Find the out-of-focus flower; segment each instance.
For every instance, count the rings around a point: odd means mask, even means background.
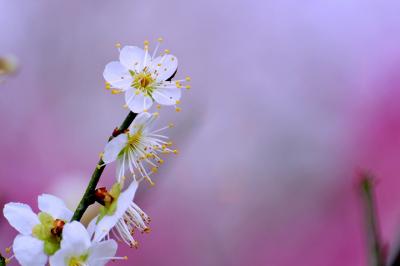
[[[149,42],[145,40],[144,49],[134,46],[125,46],[120,51],[119,61],[114,61],[107,64],[104,71],[103,75],[106,82],[106,88],[113,88],[113,93],[125,92],[125,99],[127,107],[132,111],[136,113],[140,113],[149,109],[155,101],[161,105],[171,105],[175,106],[177,111],[181,110],[176,105],[180,103],[181,94],[181,90],[184,86],[189,89],[189,85],[182,86],[182,82],[191,80],[188,76],[185,80],[180,80],[170,81],[177,71],[178,61],[176,57],[169,54],[169,50],[165,50],[161,55],[155,57],[162,39],[160,39],[152,55],[149,54]]]
[[[73,213],[66,206],[62,200],[52,195],[44,194],[38,197],[38,206],[41,211],[37,216],[27,204],[17,203],[10,203],[6,204],[3,210],[4,215],[12,227],[13,227],[20,233],[15,239],[13,245],[14,254],[19,263],[23,266],[44,266],[47,262],[48,256],[53,255],[60,247],[61,235],[64,224],[72,218]]]
[[[133,181],[125,191],[121,192],[121,183],[116,183],[109,192],[104,188],[98,189],[96,192],[97,199],[103,201],[104,205],[100,209],[100,215],[91,221],[88,227],[89,234],[94,234],[93,241],[100,241],[105,238],[109,238],[110,231],[119,240],[121,240],[132,247],[137,247],[138,243],[133,237],[135,229],[137,229],[141,232],[148,232],[151,230],[148,226],[150,219],[133,201],[139,182]]]
[[[172,150],[168,147],[172,146],[172,142],[165,141],[169,138],[159,134],[159,132],[172,126],[171,124],[157,130],[152,130],[152,125],[158,116],[158,112],[152,114],[145,112],[138,115],[134,120],[128,132],[121,134],[109,142],[106,146],[102,158],[105,164],[108,164],[114,161],[117,161],[117,178],[119,183],[122,179],[126,171],[129,170],[135,180],[139,182],[144,179],[148,180],[153,185],[153,181],[149,177],[151,173],[155,173],[160,165],[164,162],[159,156],[160,153],[177,153],[177,150]],[[151,166],[150,170],[146,169],[145,165]],[[140,177],[135,173],[135,169],[140,173]]]
[[[50,259],[50,265],[55,266],[81,266],[85,265],[90,266],[104,266],[109,260],[122,259],[126,259],[126,257],[114,257],[117,250],[117,243],[113,240],[108,240],[101,242],[91,242],[89,233],[81,223],[75,221],[65,225],[62,235],[61,247]]]
[[[15,73],[18,68],[18,62],[16,57],[11,55],[8,55],[4,56],[0,56],[0,80],[1,82],[1,77]]]

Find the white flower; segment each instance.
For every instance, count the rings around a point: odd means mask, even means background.
[[[119,183],[128,169],[136,181],[140,181],[146,178],[152,185],[153,183],[149,177],[152,173],[156,172],[159,166],[163,161],[159,156],[160,153],[166,154],[171,153],[177,153],[177,150],[172,150],[168,147],[173,144],[165,140],[169,138],[159,134],[159,132],[172,126],[172,125],[156,130],[152,130],[152,126],[155,120],[158,116],[158,113],[150,114],[146,112],[137,115],[127,133],[123,133],[112,140],[106,145],[102,158],[105,164],[108,164],[116,160],[117,162],[117,178]],[[140,175],[134,172],[139,172]]]
[[[108,239],[111,231],[116,238],[116,239],[124,242],[132,247],[137,247],[137,242],[133,237],[135,229],[139,230],[141,232],[148,232],[151,230],[148,226],[150,219],[133,201],[139,182],[133,181],[125,191],[121,192],[121,187],[120,183],[116,183],[110,191],[110,192],[105,191],[103,194],[105,198],[109,200],[105,202],[105,205],[101,207],[99,216],[92,220],[88,227],[88,231],[93,234],[93,241],[99,241],[105,238]]]
[[[72,218],[73,213],[67,208],[62,200],[52,195],[44,194],[38,197],[38,206],[41,211],[37,216],[28,205],[20,203],[10,203],[6,204],[3,210],[3,214],[10,224],[13,227],[20,233],[15,239],[13,243],[13,249],[15,257],[22,266],[44,266],[49,256],[55,253],[59,248],[61,237],[62,226]]]
[[[149,109],[155,101],[161,105],[175,105],[179,103],[181,96],[181,89],[183,86],[180,82],[190,81],[189,76],[184,80],[178,80],[172,81],[170,80],[177,71],[178,62],[176,56],[170,55],[167,49],[162,55],[155,57],[159,46],[159,43],[151,56],[148,51],[148,43],[146,40],[144,49],[134,46],[125,46],[120,51],[119,61],[114,61],[107,64],[103,74],[105,80],[108,88],[114,88],[113,92],[125,92],[125,98],[126,104],[132,112],[140,113]],[[189,89],[189,85],[184,86]],[[177,107],[177,111],[181,110]]]
[[[61,247],[54,255],[50,257],[50,266],[104,266],[109,260],[122,259],[126,259],[126,257],[114,257],[117,249],[117,243],[113,240],[109,240],[101,242],[91,242],[89,233],[81,223],[74,221],[64,226],[62,236]]]

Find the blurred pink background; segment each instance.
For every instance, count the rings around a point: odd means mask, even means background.
[[[162,109],[160,126],[172,121],[177,125],[169,133],[181,151],[177,157],[169,156],[154,180],[158,184],[153,188],[142,186],[136,201],[152,218],[152,232],[139,237],[141,247],[137,250],[119,248],[119,254],[129,256],[129,261],[117,265],[266,265],[349,266],[366,265],[365,239],[359,199],[354,186],[354,176],[358,168],[371,169],[378,177],[377,202],[384,241],[393,248],[400,237],[400,28],[400,1],[282,1],[278,0],[218,1],[207,0],[197,1],[31,1],[0,1],[0,54],[14,54],[20,62],[20,71],[0,85],[0,206],[9,201],[22,201],[36,207],[36,197],[41,193],[55,193],[74,203],[79,198],[112,129],[122,121],[127,112],[122,106],[124,97],[111,95],[104,88],[102,74],[105,64],[119,56],[114,43],[141,45],[146,38],[154,43],[157,37],[164,37],[164,48],[169,48],[179,59],[178,77],[192,76],[192,89],[184,93],[181,114],[167,108]],[[16,233],[0,216],[0,250],[10,245]],[[102,183],[109,184],[113,179],[114,167],[108,167]]]

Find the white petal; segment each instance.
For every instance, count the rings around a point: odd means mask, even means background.
[[[43,194],[38,197],[38,206],[41,211],[49,214],[55,219],[60,219],[66,221],[70,221],[73,215],[72,211],[68,209],[64,202],[59,198],[55,196],[48,194]]]
[[[172,55],[167,54],[167,55],[157,57],[152,61],[150,67],[152,73],[155,70],[157,70],[157,74],[156,79],[158,81],[164,81],[172,77],[172,76],[177,70],[178,65],[178,61],[176,57]]]
[[[177,88],[157,88],[153,93],[152,95],[155,101],[160,104],[165,105],[175,105],[176,103],[176,101],[180,100],[181,96],[181,89]]]
[[[63,229],[62,235],[61,248],[68,250],[75,254],[81,254],[85,253],[90,246],[90,238],[89,234],[84,226],[80,222],[75,221],[66,224]]]
[[[113,240],[109,240],[107,241],[100,242],[96,243],[93,243],[89,250],[90,255],[87,262],[89,266],[103,266],[111,259],[104,259],[107,258],[114,257],[116,253],[117,249],[117,243]]]
[[[47,256],[44,252],[44,242],[30,236],[18,235],[15,239],[13,243],[13,248],[14,254],[19,263],[23,266],[44,266],[47,261]]]
[[[104,79],[108,82],[114,87],[120,89],[125,90],[129,88],[133,80],[131,75],[126,67],[125,67],[119,62],[115,61],[107,64],[105,67],[103,74]]]
[[[90,237],[91,239],[94,233],[95,233],[96,227],[97,226],[96,222],[98,218],[98,216],[97,216],[91,220],[87,227],[87,231]]]
[[[108,235],[111,229],[116,225],[118,221],[122,216],[118,216],[119,213],[115,212],[114,215],[109,216],[107,215],[102,218],[97,224],[93,239],[93,241],[98,242],[104,239],[106,235]],[[96,221],[97,223],[97,218]]]
[[[135,113],[140,113],[144,111],[149,109],[152,105],[153,101],[149,96],[145,96],[142,92],[138,94],[135,93],[135,89],[130,89],[125,92],[125,99],[126,103],[131,111]]]
[[[147,112],[143,112],[139,114],[138,114],[133,121],[131,125],[131,128],[138,128],[144,126],[146,126],[147,123],[152,116],[153,115]]]
[[[27,204],[17,203],[9,203],[4,206],[3,213],[6,219],[7,219],[11,226],[15,228],[19,232],[24,235],[28,235],[32,234],[32,230],[34,226],[40,223],[40,222],[37,216]]]
[[[107,164],[112,162],[116,160],[121,151],[127,144],[128,139],[127,134],[120,134],[120,135],[116,137],[106,144],[103,156],[102,157],[103,161]]]
[[[137,129],[142,128],[143,128],[143,132],[146,133],[150,131],[154,122],[158,117],[158,115],[149,113],[148,112],[139,113],[132,123],[131,127],[129,128],[133,135],[135,131],[136,132]]]
[[[122,65],[123,65],[127,68],[134,71],[139,72],[146,66],[142,63],[144,63],[145,55],[145,51],[142,49],[138,47],[134,46],[124,46],[121,50],[120,54],[119,59]],[[150,57],[151,56],[147,55],[146,61],[149,62]]]
[[[108,215],[104,216],[97,225],[94,236],[93,240],[97,242],[102,240],[117,223],[123,216],[126,211],[129,207],[133,200],[136,191],[138,187],[138,182],[132,181],[128,188],[123,192],[121,194],[118,199],[117,208],[114,214],[110,216]]]
[[[82,255],[80,254],[74,254],[70,252],[72,251],[65,249],[59,249],[54,255],[50,257],[49,262],[50,265],[53,266],[69,266],[69,259],[75,255]]]

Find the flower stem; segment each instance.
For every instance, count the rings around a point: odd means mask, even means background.
[[[84,194],[77,208],[76,209],[72,218],[72,221],[79,221],[89,206],[95,202],[94,198],[94,194],[96,187],[105,168],[104,161],[100,159],[92,175],[88,185]],[[108,141],[112,140],[115,137],[127,130],[136,116],[138,114],[131,112],[129,113],[119,128],[116,129],[110,137]]]
[[[360,186],[361,194],[363,202],[364,212],[366,224],[365,224],[367,236],[368,252],[369,256],[369,266],[385,266],[385,261],[383,249],[380,237],[379,228],[377,219],[375,201],[374,197],[373,190],[374,177],[370,174],[365,172],[361,174],[361,179]]]

